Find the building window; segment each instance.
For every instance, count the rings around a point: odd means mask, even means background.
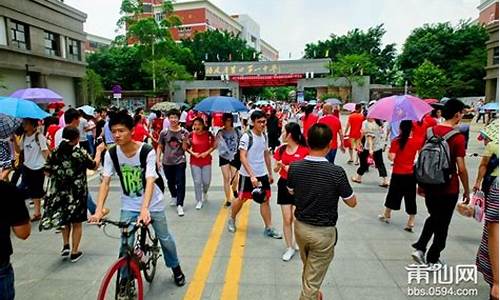
[[[53,32],[44,31],[44,38],[45,54],[53,56],[60,56],[60,38],[59,34],[51,33]]]
[[[498,65],[499,63],[499,47],[495,47],[493,50],[493,60],[492,64],[494,65]]]
[[[11,29],[10,27],[11,35],[11,39],[12,45],[18,48],[23,49],[29,50],[30,48],[29,37],[29,29],[28,25],[15,21],[11,20]]]
[[[162,21],[163,19],[163,13],[155,13],[155,19],[157,23],[158,21],[158,23]]]
[[[151,13],[153,12],[152,5],[153,4],[148,3],[144,3],[143,6],[143,12],[146,13]]]
[[[76,40],[70,38],[68,41],[68,58],[72,60],[81,61],[81,46],[80,41]]]

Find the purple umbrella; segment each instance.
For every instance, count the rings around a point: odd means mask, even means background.
[[[392,96],[380,99],[369,108],[367,116],[368,118],[372,118],[384,120],[392,122],[396,122],[404,120],[413,120],[418,121],[422,119],[424,115],[425,115],[433,110],[431,106],[419,98],[411,95],[401,95],[397,96]]]
[[[356,103],[353,103],[352,102],[344,104],[342,108],[347,111],[351,112],[355,111]]]
[[[49,89],[43,88],[28,88],[26,89],[21,89],[16,91],[10,95],[11,97],[24,99],[32,101],[38,103],[48,103],[57,102],[63,99],[63,97],[53,91]]]

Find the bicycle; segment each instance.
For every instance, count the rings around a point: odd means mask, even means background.
[[[102,219],[98,226],[103,228],[105,233],[105,226],[109,224],[117,226],[121,231],[122,248],[126,249],[124,254],[115,262],[110,266],[101,282],[97,299],[101,300],[113,298],[106,294],[111,287],[112,278],[116,275],[116,280],[114,300],[131,299],[143,300],[144,288],[141,275],[141,270],[147,282],[151,283],[155,277],[157,261],[161,255],[157,237],[149,229],[149,227],[141,224],[134,224],[130,222],[119,222],[106,219]],[[133,246],[129,245],[127,241],[132,237],[135,237],[135,242]]]

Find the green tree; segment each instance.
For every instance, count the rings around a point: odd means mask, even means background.
[[[361,76],[372,74],[376,68],[375,64],[373,63],[369,54],[365,53],[358,54],[340,55],[335,59],[337,60],[330,65],[332,75],[335,77],[345,77],[348,81],[351,86],[355,82],[359,84],[363,84],[363,80]]]
[[[87,69],[84,77],[82,81],[83,96],[86,103],[91,103],[100,106],[103,104],[104,88],[102,82],[101,76],[91,69]]]
[[[169,91],[171,88],[171,83],[175,80],[187,80],[192,79],[191,75],[187,72],[185,66],[176,63],[172,61],[165,58],[161,58],[154,61],[155,66],[157,74],[157,83],[159,90],[164,91]],[[144,63],[142,67],[147,74],[152,74],[153,61],[148,61]]]
[[[191,62],[187,62],[186,66],[188,71],[194,75],[196,72],[198,78],[204,78],[204,67],[203,62],[208,61],[219,61],[223,62],[232,61],[257,61],[260,54],[254,49],[248,46],[246,42],[238,36],[225,31],[213,30],[196,33],[192,39],[186,39],[182,41],[181,45],[192,53],[192,58]]]
[[[445,95],[448,82],[444,71],[440,68],[436,66],[431,62],[426,60],[417,68],[413,72],[413,82],[415,86],[416,91],[419,97],[424,98],[430,98],[441,99]]]
[[[443,70],[446,77],[452,79],[448,91],[448,96],[466,96],[479,95],[484,93],[484,84],[482,79],[485,74],[484,68],[486,64],[486,49],[484,45],[488,38],[487,31],[481,25],[463,21],[454,27],[449,23],[427,24],[414,30],[406,40],[403,46],[402,52],[398,58],[398,64],[405,74],[405,79],[414,84],[413,71],[426,61],[426,60],[439,67]]]
[[[260,96],[266,99],[281,101],[285,101],[289,99],[289,93],[295,89],[293,87],[289,87],[283,86],[285,87],[265,87],[262,92]]]
[[[370,61],[375,67],[364,71],[364,75],[371,75],[371,81],[377,83],[385,83],[383,84],[393,83],[393,76],[396,53],[395,43],[383,46],[382,39],[386,32],[382,23],[365,31],[358,29],[351,30],[345,35],[339,36],[332,34],[328,40],[306,44],[304,58],[322,58],[329,57],[334,64],[341,58],[350,55],[358,54],[359,55],[363,54],[368,56]]]

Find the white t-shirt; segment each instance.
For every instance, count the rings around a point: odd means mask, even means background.
[[[179,121],[181,123],[185,123],[187,118],[187,114],[188,115],[186,111],[182,111]]]
[[[21,146],[21,150],[24,150],[24,165],[32,170],[38,170],[44,167],[46,161],[43,155],[42,151],[48,150],[47,141],[44,135],[39,133],[35,133],[30,136],[25,135],[22,142]],[[35,138],[36,134],[38,137],[38,144]]]
[[[83,118],[80,118],[79,123],[79,129],[78,127],[80,134],[80,142],[88,141],[87,140],[87,131],[84,129],[89,126],[87,120]]]
[[[247,150],[247,158],[248,162],[256,177],[259,177],[267,175],[266,167],[265,162],[265,152],[268,148],[267,140],[264,133],[259,136],[252,132],[253,138],[253,142],[251,147],[248,151],[249,141],[249,137],[248,133],[243,134],[240,140],[239,149],[242,150]],[[244,176],[250,176],[246,171],[243,164],[240,169],[240,174]]]
[[[126,196],[123,192],[121,196],[122,205],[121,209],[128,211],[140,211],[142,206],[145,189],[142,179],[142,172],[140,166],[140,152],[142,145],[141,146],[132,158],[127,158],[117,145],[117,155],[124,181],[124,185],[128,187],[130,196]],[[151,212],[157,212],[166,210],[163,200],[163,194],[158,186],[155,184],[152,198],[150,203],[149,210]],[[149,152],[147,157],[146,174],[146,178],[152,177],[156,179],[158,175],[156,171],[156,155],[154,150]],[[103,177],[110,177],[116,172],[108,150],[105,155],[104,162]]]

